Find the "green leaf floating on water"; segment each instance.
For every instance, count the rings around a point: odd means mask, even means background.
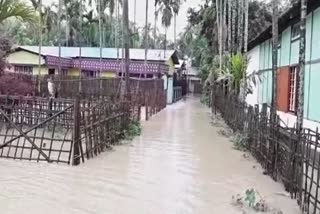
[[[256,194],[254,189],[252,189],[248,190],[250,189],[246,190],[245,194],[246,194],[245,200],[249,205],[249,207],[254,207],[256,198],[256,197],[255,193]]]

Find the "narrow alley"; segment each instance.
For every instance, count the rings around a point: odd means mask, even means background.
[[[142,124],[143,130],[141,136],[134,139],[132,144],[113,147],[114,151],[105,153],[77,167],[45,163],[41,164],[24,161],[0,160],[0,205],[2,214],[15,213],[50,214],[56,213],[75,214],[94,213],[127,214],[132,213],[142,214],[146,213],[155,214],[185,214],[189,213],[202,214],[231,214],[243,213],[240,209],[231,204],[232,196],[254,187],[266,200],[271,206],[282,210],[284,214],[299,214],[296,201],[280,193],[284,192],[282,185],[273,181],[270,177],[263,175],[259,165],[252,159],[244,158],[243,153],[233,149],[230,140],[218,134],[218,129],[210,124],[210,114],[209,109],[200,104],[199,99],[190,97],[166,108],[161,112]]]

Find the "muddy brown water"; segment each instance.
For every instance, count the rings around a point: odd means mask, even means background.
[[[217,134],[218,128],[210,126],[209,110],[200,104],[198,98],[190,98],[170,106],[147,122],[143,122],[143,134],[135,139],[132,144],[128,145],[115,147],[114,151],[105,153],[93,159],[78,167],[71,167],[63,165],[41,163],[41,164],[26,161],[0,160],[0,213],[11,213],[54,214],[58,213],[69,214],[87,214],[92,213],[105,214],[186,214],[190,213],[203,214],[224,214],[242,213],[240,209],[231,205],[231,196],[250,188],[256,188],[272,207],[279,208],[286,214],[299,214],[296,201],[277,193],[284,192],[282,185],[263,175],[255,161],[244,158],[242,153],[232,149],[232,145],[228,139]]]

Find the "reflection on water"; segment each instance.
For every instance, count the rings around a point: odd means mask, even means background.
[[[232,214],[241,212],[230,205],[231,196],[251,187],[258,189],[273,206],[281,208],[285,213],[292,214],[299,213],[295,201],[274,193],[284,191],[282,187],[253,167],[254,163],[244,159],[241,153],[233,150],[230,142],[217,134],[217,129],[210,127],[208,110],[199,104],[198,99],[192,98],[170,106],[147,122],[143,124],[143,135],[135,139],[132,145],[115,147],[114,152],[107,152],[93,159],[78,167],[52,164],[40,164],[24,161],[0,160],[0,213],[30,213],[34,214],[73,213],[80,214],[84,213],[139,214],[149,213],[154,214],[197,213],[201,214],[220,213]]]

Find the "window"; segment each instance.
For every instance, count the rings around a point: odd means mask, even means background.
[[[90,78],[94,78],[98,77],[98,72],[91,70],[82,70],[82,76],[85,77]]]
[[[298,90],[299,86],[298,79],[298,67],[296,66],[290,68],[289,77],[289,105],[288,109],[290,113],[291,112],[296,113],[297,108],[297,104],[298,98],[297,100],[298,94]]]
[[[14,72],[24,74],[31,75],[33,74],[33,70],[32,66],[19,66],[15,65],[14,68]]]
[[[297,24],[296,24],[292,27],[292,31],[291,40],[295,40],[300,38],[300,23]]]
[[[48,72],[49,75],[54,75],[55,73],[55,69],[49,69]]]

